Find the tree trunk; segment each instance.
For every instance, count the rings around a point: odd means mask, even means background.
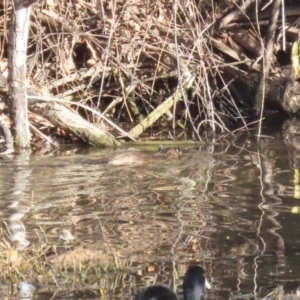
[[[18,149],[23,148],[30,148],[30,135],[28,118],[27,107],[26,84],[26,54],[28,38],[29,21],[30,13],[30,4],[28,7],[28,1],[20,0],[13,0],[13,6],[11,14],[8,41],[9,63],[9,73],[8,77],[9,93],[9,100],[10,114],[12,125],[12,132],[14,136],[15,147]]]
[[[277,22],[279,15],[281,0],[274,0],[272,6],[270,14],[269,24],[267,32],[264,53],[264,58],[262,62],[261,69],[261,77],[258,86],[255,98],[255,109],[258,116],[264,108],[265,90],[265,83],[266,79],[269,75],[269,73],[272,57],[274,41],[274,36],[277,26]]]

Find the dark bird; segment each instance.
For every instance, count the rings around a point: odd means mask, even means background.
[[[199,266],[191,266],[185,274],[183,282],[183,290],[184,300],[200,300],[200,299],[205,289],[206,288],[210,289],[210,285],[206,278],[204,269]],[[178,300],[177,295],[169,288],[165,286],[161,285],[153,285],[146,288],[140,292],[136,298],[136,300]]]

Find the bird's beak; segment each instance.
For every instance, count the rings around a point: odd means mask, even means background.
[[[208,280],[205,278],[205,286],[208,290],[209,288],[210,290],[211,286]]]

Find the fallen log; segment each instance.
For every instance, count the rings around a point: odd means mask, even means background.
[[[52,124],[77,136],[86,142],[92,145],[97,146],[118,146],[119,142],[115,139],[96,126],[89,122],[83,118],[78,114],[72,110],[61,104],[55,101],[54,97],[52,102],[47,100],[46,99],[47,103],[44,102],[46,98],[37,95],[31,91],[27,91],[29,105],[29,109],[43,116],[49,120]],[[0,75],[0,92],[4,93],[8,92],[7,82],[6,77]],[[58,102],[63,100],[57,99]]]

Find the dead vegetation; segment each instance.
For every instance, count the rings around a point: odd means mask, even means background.
[[[117,138],[138,139],[149,127],[161,129],[162,137],[174,139],[182,132],[191,131],[193,137],[202,140],[227,131],[238,125],[245,126],[253,114],[254,99],[263,60],[264,39],[269,25],[270,7],[265,0],[259,5],[258,14],[255,14],[256,0],[238,2],[224,1],[146,1],[142,0],[122,1],[37,1],[32,8],[31,25],[27,57],[28,92],[31,112],[47,119],[52,125],[72,134],[91,144],[100,145],[118,145]],[[286,80],[291,78],[289,70],[287,76],[283,76],[276,55],[289,62],[289,48],[298,35],[297,22],[300,10],[293,2],[286,1],[286,20],[278,21],[269,73],[284,79],[281,83],[282,89],[273,91],[280,79],[269,82],[266,74],[266,98],[279,97],[287,92],[293,95],[298,89],[290,88],[286,91]],[[5,34],[1,37],[2,50],[1,61],[2,74],[6,76],[7,40],[6,29],[12,7],[3,5],[1,24]],[[49,126],[43,126],[44,121],[37,118],[33,129],[36,136],[43,139],[50,134]],[[288,108],[279,98],[273,106]],[[1,77],[1,93],[5,95],[4,83]],[[107,137],[99,142],[98,138],[104,131]]]
[[[44,243],[36,244],[26,248],[21,251],[15,248],[13,243],[9,243],[2,235],[0,244],[1,256],[0,254],[1,269],[0,280],[6,283],[10,281],[15,283],[24,280],[32,282],[38,282],[42,285],[47,284],[57,284],[57,282],[68,278],[69,281],[75,280],[83,283],[84,279],[92,277],[93,281],[104,277],[108,270],[112,270],[122,272],[125,268],[125,264],[121,260],[119,256],[119,252],[115,253],[107,244],[102,245],[101,250],[91,247],[87,247],[74,244],[58,245],[51,245]]]
[[[290,293],[288,294],[284,293],[284,290],[282,286],[279,286],[277,287],[265,297],[261,299],[264,300],[296,300],[300,299],[300,289],[298,288],[295,293]]]

